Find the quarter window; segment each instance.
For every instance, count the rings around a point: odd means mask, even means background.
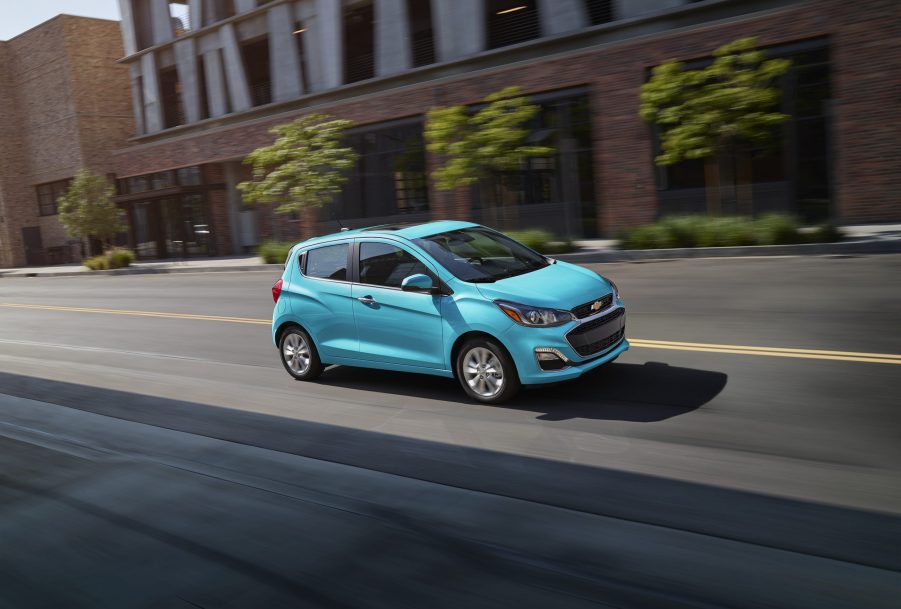
[[[388,244],[375,242],[365,242],[360,245],[360,283],[381,286],[398,288],[406,277],[416,274],[430,274],[426,266],[416,258],[403,249]]]
[[[344,243],[309,250],[306,254],[306,263],[305,274],[309,277],[347,281],[347,254],[348,244]]]

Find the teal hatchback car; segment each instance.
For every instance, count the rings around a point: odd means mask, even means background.
[[[300,242],[290,250],[282,277],[272,288],[274,307],[272,333],[286,371],[297,380],[314,380],[329,365],[344,365],[454,377],[472,399],[495,404],[509,399],[523,386],[570,380],[613,360],[626,350],[624,305],[615,283],[585,268],[549,258],[492,229],[468,222],[441,221],[413,225],[386,225],[337,233]]]

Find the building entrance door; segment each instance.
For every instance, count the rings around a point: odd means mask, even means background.
[[[26,262],[27,266],[37,266],[45,264],[45,259],[41,231],[39,226],[33,227],[23,227],[22,230],[23,243],[25,252]]]

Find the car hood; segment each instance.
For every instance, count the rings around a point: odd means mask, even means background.
[[[611,285],[595,273],[584,268],[568,263],[559,261],[541,269],[524,274],[499,280],[493,283],[476,284],[483,296],[492,300],[508,300],[522,304],[568,310],[612,292]]]

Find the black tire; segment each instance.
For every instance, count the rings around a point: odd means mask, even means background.
[[[293,326],[286,329],[281,336],[279,342],[279,352],[282,363],[288,373],[297,380],[306,381],[312,381],[319,377],[324,369],[313,341],[307,332],[299,327]],[[292,357],[292,353],[296,355]]]
[[[466,394],[474,400],[488,404],[499,404],[512,398],[519,390],[521,386],[515,364],[505,349],[495,341],[487,338],[474,338],[465,342],[458,351],[455,363],[456,376]],[[496,367],[499,362],[500,370]]]

